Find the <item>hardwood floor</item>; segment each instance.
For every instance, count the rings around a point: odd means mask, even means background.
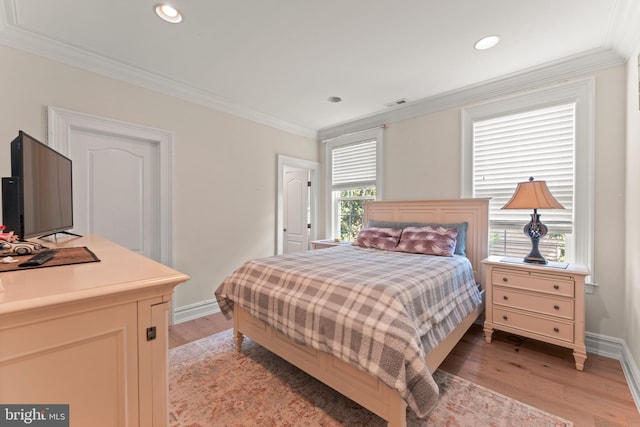
[[[571,350],[496,331],[491,344],[486,344],[481,325],[473,325],[441,366],[443,370],[530,405],[573,421],[576,427],[603,427],[640,426],[640,414],[634,403],[619,362],[616,360],[589,354],[583,372],[576,371]],[[226,320],[220,313],[169,327],[169,348],[175,347],[233,327],[233,322]]]
[[[208,316],[204,316],[187,322],[169,326],[169,348],[173,348],[208,336],[231,328],[233,327],[233,320],[228,320],[220,313]]]

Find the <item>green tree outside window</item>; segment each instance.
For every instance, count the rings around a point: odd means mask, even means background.
[[[351,241],[355,240],[359,232],[366,224],[363,224],[364,218],[364,203],[368,200],[375,200],[376,192],[376,188],[358,188],[354,189],[344,190],[339,193],[338,199],[339,203],[340,227],[340,239],[344,241]]]

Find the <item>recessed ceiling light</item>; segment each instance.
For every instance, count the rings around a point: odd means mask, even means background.
[[[342,98],[338,96],[332,96],[328,98],[328,101],[334,103],[338,103],[342,101]]]
[[[474,46],[476,50],[484,50],[489,49],[493,47],[500,41],[500,37],[496,35],[491,35],[483,38],[477,41]]]
[[[156,4],[154,7],[155,13],[162,19],[167,22],[172,23],[180,23],[182,20],[182,15],[177,9],[170,5],[166,4]]]

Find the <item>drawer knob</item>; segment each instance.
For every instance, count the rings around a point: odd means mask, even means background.
[[[504,315],[502,316],[503,320],[508,320],[508,316]]]
[[[554,332],[557,332],[555,333],[559,332],[559,328],[558,327],[554,327]]]
[[[506,277],[504,277],[502,278],[503,282],[508,282],[508,278]]]
[[[508,296],[504,295],[503,298],[504,300],[508,300]]]
[[[559,285],[555,284],[554,283],[553,287],[556,291],[557,290],[560,288]]]
[[[554,305],[554,309],[557,310],[561,309],[560,308],[558,305]]]

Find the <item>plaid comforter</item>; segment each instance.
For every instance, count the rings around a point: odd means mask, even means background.
[[[439,257],[346,246],[300,252],[248,261],[225,280],[214,292],[224,316],[231,317],[234,304],[238,304],[255,316],[295,341],[331,354],[346,362],[356,365],[399,392],[412,410],[419,416],[425,416],[437,402],[438,388],[425,364],[425,355],[442,341],[481,301],[469,260],[461,256]]]

